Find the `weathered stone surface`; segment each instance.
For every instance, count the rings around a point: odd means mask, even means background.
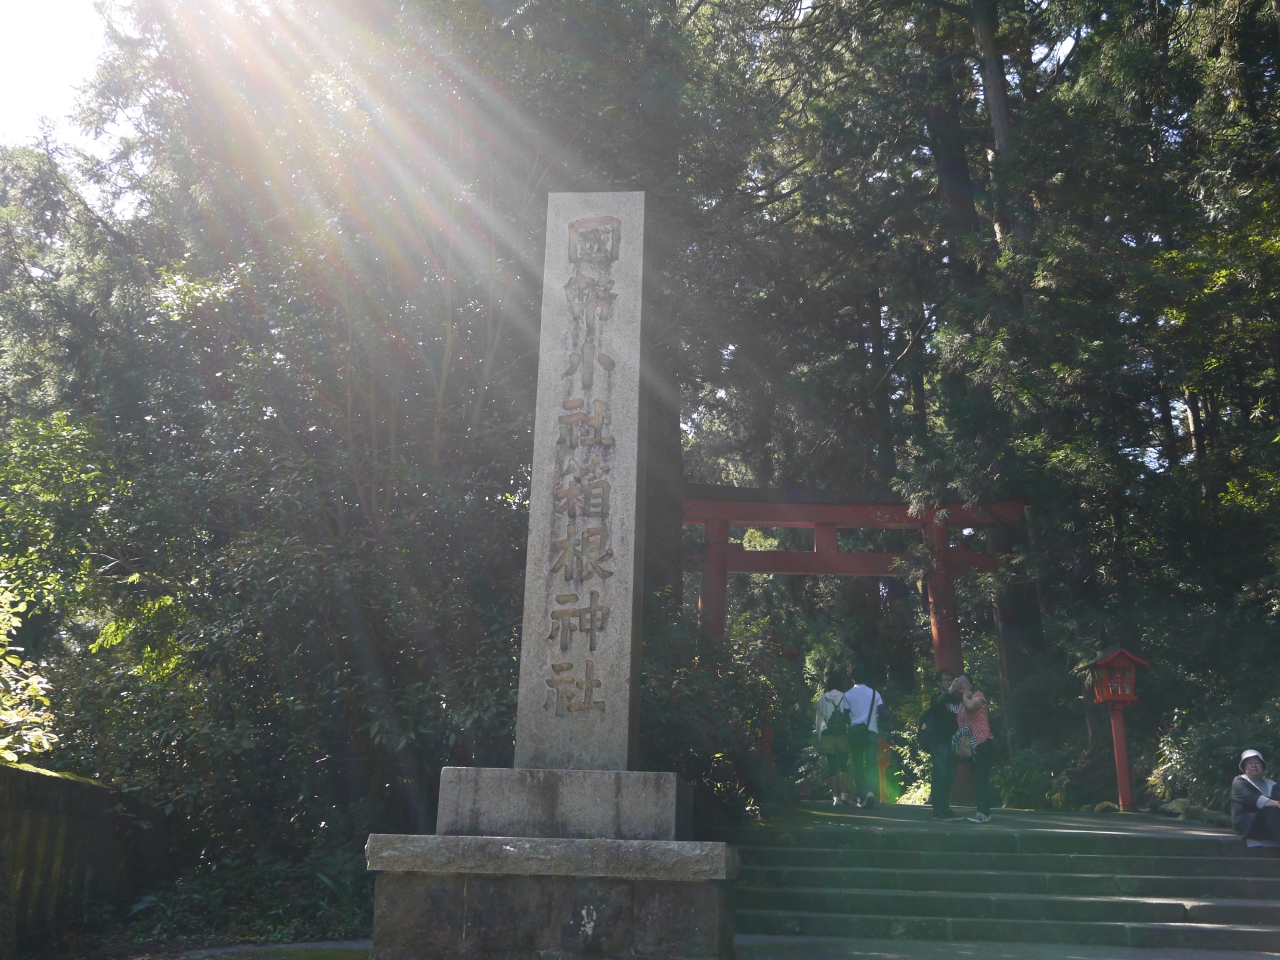
[[[553,883],[553,904],[550,931],[555,939],[551,948],[573,953],[625,955],[634,953],[634,881],[576,877],[565,877]]]
[[[687,784],[675,773],[616,771],[534,770],[447,767],[442,770],[436,831],[438,835],[463,836],[598,838],[642,840],[683,840],[691,837],[691,795]]]
[[[552,937],[548,924],[554,900],[554,885],[532,876],[469,876],[463,878],[465,889],[465,921],[462,945],[471,950],[487,953],[524,953],[549,949]]]
[[[427,875],[400,873],[382,873],[376,878],[375,899],[374,934],[384,955],[411,956],[417,951],[432,949],[445,950],[455,949],[462,942],[465,925],[465,878],[458,875]]]
[[[653,957],[724,956],[726,948],[731,951],[734,934],[734,915],[730,884],[723,882],[679,885],[661,881],[634,881],[635,913],[635,953]]]
[[[482,957],[486,960],[546,960],[586,956],[616,960],[677,960],[733,960],[733,929],[727,881],[692,882],[549,876],[442,875],[383,872],[377,877],[372,960],[458,960]]]
[[[549,195],[537,399],[535,418],[515,756],[516,768],[626,770],[635,748],[635,694],[642,567],[641,412],[641,283],[644,228],[644,193],[584,193]]]
[[[729,844],[711,842],[442,836],[432,835],[371,835],[366,846],[368,870],[402,873],[566,876],[694,882],[735,879],[739,868],[738,854]]]

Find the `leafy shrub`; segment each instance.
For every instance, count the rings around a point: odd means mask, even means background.
[[[172,887],[144,897],[135,903],[126,921],[135,939],[167,939],[182,936],[218,936],[242,940],[276,942],[365,938],[371,934],[373,875],[366,871],[363,852],[356,843],[329,850],[317,849],[295,864],[272,856],[258,861],[228,858],[199,866]]]
[[[997,767],[992,778],[995,789],[1006,807],[1040,809],[1062,809],[1066,804],[1066,777],[1062,770],[1064,759],[1055,753],[1035,748],[1027,748],[1017,752],[1010,761]]]
[[[50,731],[52,716],[49,710],[49,683],[36,672],[36,665],[17,656],[22,648],[10,647],[3,640],[19,625],[18,614],[25,610],[27,604],[16,602],[14,595],[0,588],[0,760],[14,764],[24,755],[49,751],[58,738]]]
[[[773,806],[785,800],[808,741],[810,692],[805,682],[802,663],[778,655],[762,629],[743,628],[734,639],[709,634],[686,623],[680,622],[647,631],[642,662],[641,725],[645,764],[654,769],[674,770],[686,778],[695,790],[697,818],[701,820],[740,819],[750,807]],[[773,751],[764,749],[764,730],[771,731]]]
[[[1156,765],[1148,781],[1148,789],[1158,799],[1189,798],[1193,803],[1218,811],[1228,810],[1231,781],[1238,773],[1238,761],[1241,751],[1247,748],[1259,749],[1272,763],[1280,753],[1280,698],[1246,705],[1247,709],[1230,706],[1209,716],[1194,718],[1184,710],[1176,711],[1174,724],[1160,739]]]

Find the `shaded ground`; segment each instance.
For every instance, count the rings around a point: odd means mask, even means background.
[[[1115,947],[1065,946],[1037,944],[965,943],[925,941],[849,940],[829,938],[785,938],[747,935],[736,937],[737,960],[903,960],[1205,960],[1228,957],[1238,960],[1274,960],[1279,954],[1166,949],[1154,950]],[[246,947],[191,951],[182,955],[182,960],[217,960],[234,957],[242,960],[255,955],[266,960],[367,960],[368,944],[349,950],[350,945],[303,944],[268,948]]]
[[[1280,954],[1266,953],[1172,949],[1154,949],[1021,943],[963,943],[943,941],[910,941],[822,938],[740,936],[735,939],[736,960],[915,960],[1214,960],[1274,960]]]

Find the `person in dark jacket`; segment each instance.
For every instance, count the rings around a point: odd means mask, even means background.
[[[1231,795],[1231,808],[1233,824],[1237,832],[1247,840],[1257,840],[1280,844],[1280,789],[1275,782],[1266,778],[1266,761],[1258,751],[1250,749],[1242,753],[1239,765],[1242,773],[1233,780]]]
[[[956,765],[951,741],[957,730],[956,708],[961,700],[949,691],[954,678],[953,672],[943,669],[935,673],[935,692],[930,706],[921,719],[919,734],[921,746],[931,754],[932,760],[930,802],[933,808],[933,818],[937,820],[961,820],[950,808],[950,794],[956,775]]]

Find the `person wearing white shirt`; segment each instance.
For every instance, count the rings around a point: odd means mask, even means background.
[[[875,802],[878,792],[878,772],[876,755],[879,740],[878,715],[884,704],[881,695],[865,682],[867,678],[865,668],[855,668],[854,673],[854,685],[845,694],[845,701],[850,712],[852,731],[850,738],[850,778],[859,807],[870,808]]]
[[[817,700],[815,712],[815,734],[818,739],[818,753],[826,759],[828,785],[832,793],[833,806],[848,804],[849,712],[841,690],[843,678],[830,671],[824,681],[825,693]]]
[[[1242,773],[1233,780],[1231,795],[1232,820],[1236,830],[1247,842],[1253,841],[1268,845],[1280,845],[1280,790],[1275,782],[1266,778],[1267,763],[1259,751],[1250,749],[1242,753],[1239,765]]]

